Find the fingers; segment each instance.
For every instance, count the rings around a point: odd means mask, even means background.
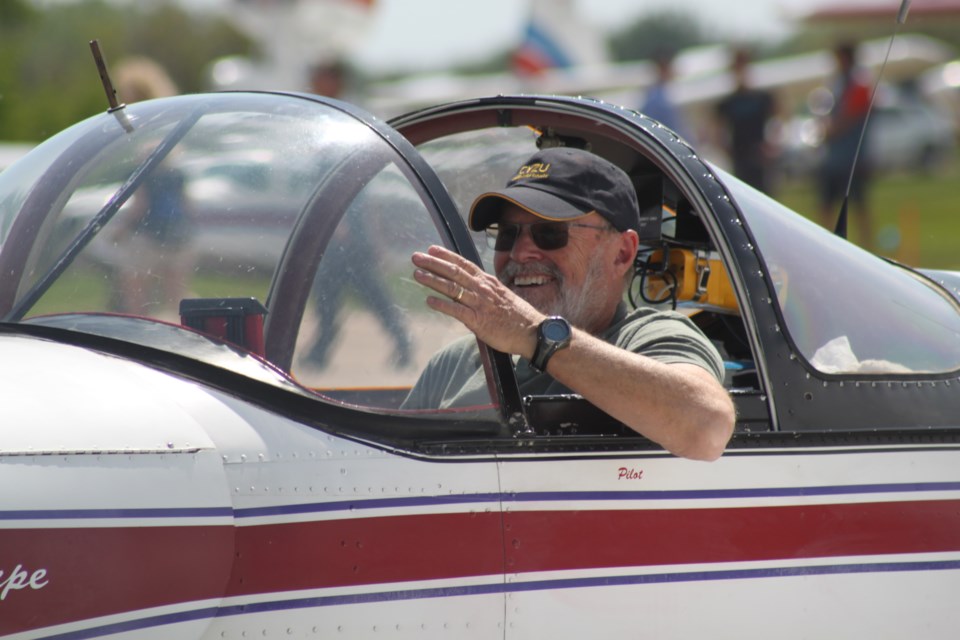
[[[456,282],[448,277],[440,276],[433,272],[423,268],[419,268],[414,271],[414,279],[419,283],[446,297],[459,303],[463,302],[466,292],[466,287]]]
[[[422,266],[444,277],[459,281],[464,277],[468,278],[477,276],[481,271],[479,267],[462,256],[443,247],[434,245],[428,248],[427,252],[414,254],[414,261],[418,266]],[[421,256],[424,264],[420,264],[417,260],[417,256]]]
[[[476,288],[477,267],[462,257],[441,247],[432,246],[427,253],[413,253],[412,261],[418,268],[413,275],[417,281],[439,293],[461,303],[464,301],[465,294]]]
[[[435,292],[440,296],[429,296],[426,301],[431,308],[457,319],[473,330],[477,319],[475,306],[480,300],[477,290],[483,284],[479,279],[484,273],[472,263],[457,254],[438,246],[432,246],[425,252],[413,253],[412,260],[417,267],[414,272],[414,280]]]
[[[481,340],[500,351],[525,354],[532,351],[531,340],[535,341],[535,328],[543,316],[527,302],[512,292],[495,277],[461,256],[439,246],[431,246],[427,251],[414,253],[411,259],[416,266],[413,279],[439,295],[427,297],[426,302],[430,308],[458,320]]]

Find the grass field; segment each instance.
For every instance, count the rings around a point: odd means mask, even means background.
[[[869,198],[872,214],[875,252],[914,266],[943,269],[960,270],[960,154],[948,165],[929,175],[894,174],[875,176]],[[810,180],[796,180],[783,184],[774,196],[789,207],[813,220],[817,220],[818,208],[815,184]],[[852,217],[849,222],[850,240],[862,245]]]
[[[116,310],[110,302],[111,290],[120,286],[116,280],[111,278],[100,268],[88,266],[84,268],[71,269],[58,279],[52,287],[31,310],[29,316],[76,311],[91,311]],[[188,297],[254,297],[262,302],[266,300],[270,278],[221,274],[204,269],[189,282]],[[157,313],[156,304],[142,311],[148,314]]]

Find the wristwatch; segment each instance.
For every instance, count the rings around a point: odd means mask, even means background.
[[[562,316],[550,316],[540,323],[537,330],[537,344],[530,364],[537,372],[545,372],[549,360],[558,350],[568,347],[571,341],[572,333],[570,324]]]

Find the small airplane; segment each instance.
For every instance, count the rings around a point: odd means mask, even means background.
[[[445,73],[423,74],[400,80],[374,84],[364,98],[364,106],[377,113],[390,117],[419,108],[478,95],[529,93],[589,96],[633,108],[641,105],[643,92],[652,85],[656,77],[654,63],[645,60],[626,62],[598,62],[559,68],[545,68],[534,74],[522,75],[511,73],[460,75]],[[692,122],[704,123],[710,121],[713,105],[734,89],[734,80],[730,70],[733,51],[728,45],[709,45],[679,51],[674,61],[675,74],[671,84],[672,95]],[[827,84],[835,70],[835,62],[830,50],[819,50],[806,53],[756,61],[751,64],[751,81],[754,86],[774,91],[783,105],[803,106],[811,91]],[[884,72],[885,79],[892,83],[914,78],[925,72],[948,63],[955,56],[950,48],[938,40],[920,34],[903,34],[896,39]],[[886,56],[889,38],[864,41],[860,47],[860,64],[866,69],[877,74]]]
[[[198,94],[117,105],[44,141],[0,175],[0,487],[0,637],[5,639],[322,637],[517,638],[637,637],[956,637],[960,556],[960,273],[921,270],[883,260],[828,232],[711,164],[671,131],[638,112],[589,98],[523,95],[471,99],[428,108],[386,122],[351,104],[314,95],[265,91]],[[467,330],[425,306],[425,291],[411,279],[410,253],[438,243],[487,266],[492,252],[463,219],[475,194],[501,186],[535,149],[551,144],[584,147],[625,169],[637,186],[645,232],[629,300],[683,310],[714,342],[725,358],[727,387],[738,409],[736,432],[724,455],[713,464],[677,458],[572,395],[521,397],[511,359],[482,345],[490,402],[460,409],[404,410],[400,404],[432,353]],[[197,230],[213,226],[248,251],[223,260],[196,259],[225,245]],[[213,176],[248,185],[202,198]],[[272,219],[270,233],[248,221]]]

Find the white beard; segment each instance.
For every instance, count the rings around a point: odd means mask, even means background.
[[[538,304],[528,299],[540,312],[549,315],[561,315],[573,325],[581,329],[590,330],[596,322],[597,314],[607,312],[603,307],[606,289],[600,255],[596,255],[591,259],[582,285],[575,290],[565,285],[562,274],[552,265],[539,263],[524,265],[512,262],[507,263],[498,276],[501,281],[509,286],[517,274],[542,274],[551,276],[555,281],[559,293],[551,301]],[[510,287],[526,300],[522,288]]]

